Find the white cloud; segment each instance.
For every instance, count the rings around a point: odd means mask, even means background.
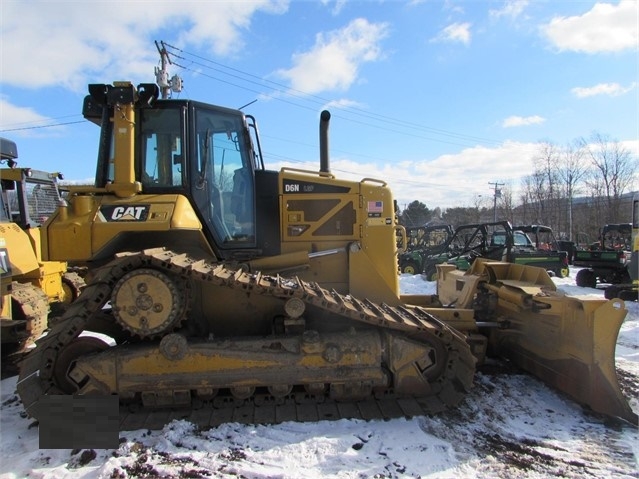
[[[521,178],[532,173],[534,157],[538,148],[538,144],[507,141],[495,148],[480,146],[464,149],[458,153],[442,155],[434,160],[416,164],[413,172],[408,177],[415,181],[422,181],[426,184],[432,183],[435,174],[437,179],[437,186],[428,189],[427,205],[444,207],[472,205],[478,195],[486,196],[490,194],[490,181],[504,183],[516,194],[521,184]],[[394,187],[396,197],[419,199],[424,197],[424,186],[407,188],[403,185],[400,190]]]
[[[636,0],[622,0],[616,5],[605,3],[596,3],[591,10],[579,16],[553,18],[549,24],[542,26],[541,31],[559,51],[575,51],[587,53],[613,52],[629,49],[636,49],[638,44],[638,24],[637,20],[639,5]]]
[[[627,93],[635,89],[638,83],[634,82],[629,87],[623,87],[617,83],[603,83],[590,87],[574,87],[571,91],[576,97],[581,98],[600,95],[619,96]]]
[[[473,205],[479,195],[487,196],[491,194],[490,182],[505,183],[516,195],[520,187],[522,177],[533,173],[533,161],[540,146],[536,143],[523,143],[512,141],[507,141],[494,148],[479,146],[468,148],[456,153],[441,155],[433,159],[404,159],[382,164],[372,161],[353,160],[346,155],[332,155],[331,160],[331,171],[340,179],[359,181],[364,177],[382,179],[387,182],[396,200],[403,206],[415,200],[423,201],[430,208],[439,207],[468,206]],[[276,163],[270,166],[277,169],[285,165],[303,169],[316,170],[318,166],[314,160],[304,164]]]
[[[507,0],[504,4],[502,8],[497,10],[490,10],[489,13],[491,17],[499,18],[502,17],[508,17],[514,19],[520,16],[529,4],[529,0]]]
[[[333,100],[324,105],[321,109],[327,109],[331,110],[332,108],[339,109],[350,108],[363,109],[363,105],[360,103],[352,100],[346,99],[341,99],[337,100]]]
[[[415,182],[423,182],[423,186],[394,185],[394,180],[389,180],[397,197],[404,198],[408,201],[420,199],[430,207],[439,206],[445,208],[453,206],[472,205],[478,195],[486,196],[490,194],[490,181],[504,183],[515,192],[519,189],[522,177],[532,173],[533,161],[538,145],[534,143],[523,143],[512,141],[507,141],[495,148],[480,146],[464,149],[458,153],[442,155],[432,161],[416,163],[406,177]],[[424,185],[428,185],[428,198],[424,202]],[[390,171],[385,178],[395,178],[398,174]],[[434,176],[437,178],[436,185],[432,185]]]
[[[346,4],[346,0],[321,0],[322,5],[327,6],[333,4],[332,9],[331,7],[330,12],[333,16],[337,16],[341,12],[343,8]]]
[[[316,37],[315,45],[307,52],[295,54],[293,58],[293,67],[287,70],[280,70],[275,73],[288,80],[293,89],[307,93],[316,93],[328,90],[345,90],[357,80],[358,70],[362,63],[378,60],[382,54],[380,43],[382,39],[386,37],[388,28],[386,24],[379,24],[369,23],[366,19],[358,18],[349,23],[345,28],[327,33],[319,33]]]
[[[545,122],[545,118],[537,115],[525,117],[519,116],[511,116],[505,119],[502,123],[502,127],[506,128],[524,126],[536,124],[540,124]]]
[[[444,0],[443,10],[448,11],[450,11],[457,14],[463,14],[465,11],[463,7],[460,3],[455,0]]]
[[[55,85],[78,90],[84,89],[90,78],[103,76],[105,70],[110,72],[109,78],[126,78],[135,81],[148,80],[158,62],[158,56],[151,41],[165,28],[180,32],[178,45],[192,44],[205,47],[219,55],[226,55],[243,50],[242,31],[249,27],[251,18],[258,10],[279,15],[287,10],[288,1],[274,0],[262,0],[247,2],[129,2],[125,4],[102,1],[73,2],[35,0],[28,2],[3,2],[0,18],[0,67],[2,83],[29,88],[36,88]]]
[[[47,118],[35,112],[32,108],[26,107],[20,107],[10,103],[3,98],[0,98],[0,126],[10,124],[14,124],[18,125],[24,123],[31,123],[45,121],[48,119]]]
[[[438,42],[459,42],[467,45],[470,43],[471,37],[470,28],[471,24],[467,22],[465,23],[453,23],[445,28],[431,41]]]
[[[5,131],[0,135],[5,136],[10,135],[11,137],[44,135],[49,136],[60,131],[63,127],[54,127],[40,128],[38,127],[60,122],[39,114],[30,107],[23,107],[15,105],[9,102],[5,98],[0,98],[0,129]],[[10,125],[12,128],[5,130]]]

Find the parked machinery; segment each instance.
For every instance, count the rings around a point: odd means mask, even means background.
[[[607,224],[602,227],[600,232],[599,241],[592,245],[589,249],[576,251],[573,262],[575,266],[582,268],[577,274],[576,281],[577,286],[594,288],[601,283],[628,285],[632,282],[628,263],[631,257],[633,227],[631,223],[622,224]]]
[[[548,227],[536,225],[530,225],[513,227],[508,221],[493,222],[462,225],[456,228],[441,254],[428,256],[424,261],[424,273],[429,280],[435,280],[437,276],[436,265],[445,263],[455,265],[458,269],[465,270],[469,269],[473,261],[478,257],[544,268],[549,274],[564,278],[569,275],[568,252],[558,251],[556,244],[552,244],[550,248],[542,248],[539,239],[542,235],[552,234],[552,230]],[[535,237],[535,242],[531,241],[529,233]]]
[[[454,232],[451,225],[427,225],[419,227],[406,229],[408,243],[406,251],[399,253],[399,267],[401,273],[412,274],[418,274],[423,272],[425,259],[430,256],[442,253],[446,248],[449,240],[452,236]]]
[[[618,298],[629,301],[637,301],[639,292],[639,199],[639,195],[633,196],[632,211],[632,227],[630,247],[631,251],[629,255],[625,255],[626,259],[625,263],[627,274],[626,281],[608,285],[605,288],[605,297],[609,299]]]
[[[0,257],[2,272],[2,312],[0,318],[1,330],[2,354],[6,367],[10,355],[21,352],[46,330],[50,314],[61,314],[79,294],[82,281],[76,274],[67,272],[67,261],[43,260],[41,255],[42,243],[41,229],[49,217],[54,214],[62,201],[57,182],[61,175],[31,169],[17,167],[17,145],[9,140],[0,137],[0,159],[8,165],[0,170]]]

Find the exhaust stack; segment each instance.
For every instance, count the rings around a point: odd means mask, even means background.
[[[330,173],[329,157],[328,146],[328,134],[329,122],[331,115],[328,110],[322,110],[320,117],[320,133],[319,137],[320,153],[320,173]]]

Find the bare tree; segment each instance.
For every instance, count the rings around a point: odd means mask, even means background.
[[[563,184],[562,185],[567,204],[568,239],[572,240],[574,235],[573,226],[573,202],[575,194],[579,192],[578,187],[586,172],[586,168],[583,162],[585,151],[582,143],[577,140],[566,146],[559,159],[558,170],[558,176]]]
[[[524,186],[526,189],[526,196],[528,197],[530,206],[530,223],[541,223],[542,219],[546,217],[546,207],[545,203],[547,187],[546,186],[546,178],[542,171],[535,170],[532,174],[524,178]]]
[[[475,207],[454,207],[448,208],[442,213],[442,219],[445,223],[453,225],[455,227],[466,224],[471,224],[479,222],[478,218],[478,214],[481,215]]]
[[[509,186],[502,189],[500,198],[499,205],[501,212],[501,217],[511,222],[511,223],[515,222],[514,215],[514,206],[512,190]]]
[[[559,161],[559,150],[556,145],[550,142],[544,142],[540,144],[540,151],[538,156],[535,161],[534,175],[537,177],[537,182],[540,186],[538,193],[541,208],[543,208],[543,215],[540,215],[540,219],[544,218],[544,223],[556,230],[560,227],[559,221],[560,215],[560,200],[562,193],[559,187],[558,167]]]
[[[532,219],[535,213],[534,208],[533,192],[534,191],[532,174],[522,179],[522,191],[520,197],[521,206],[520,223],[524,224],[533,223]]]
[[[471,207],[472,212],[471,222],[476,223],[480,223],[482,216],[482,210],[486,210],[486,208],[482,206],[482,201],[484,198],[480,195],[476,195],[474,199],[473,205]]]
[[[621,218],[620,212],[621,195],[633,184],[633,177],[638,165],[637,159],[632,157],[629,150],[622,145],[618,140],[611,140],[608,136],[594,131],[589,140],[582,139],[581,143],[590,159],[592,168],[588,183],[592,195],[603,199],[602,209],[607,222],[619,222]]]

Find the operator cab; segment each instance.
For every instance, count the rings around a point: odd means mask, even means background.
[[[255,170],[263,168],[254,119],[240,111],[189,100],[136,101],[133,113],[135,117],[135,132],[133,151],[133,167],[136,183],[142,184],[140,194],[178,194],[186,196],[196,212],[211,243],[224,255],[223,251],[256,248]],[[117,156],[120,150],[115,144],[114,123],[106,118],[102,106],[93,101],[90,94],[85,101],[84,116],[102,126],[102,136],[96,176],[96,187],[105,187],[117,177],[117,169],[129,160]],[[109,118],[113,118],[114,107],[107,103]],[[258,146],[258,152],[253,148],[252,131]],[[137,88],[142,91],[148,85],[141,85]],[[117,89],[106,84],[107,88]]]
[[[136,163],[144,193],[167,193],[173,190],[186,192],[219,247],[253,246],[255,241],[254,169],[256,168],[244,116],[239,112],[194,102],[181,102],[166,101],[152,109],[141,109],[139,113],[139,132],[136,141]]]

